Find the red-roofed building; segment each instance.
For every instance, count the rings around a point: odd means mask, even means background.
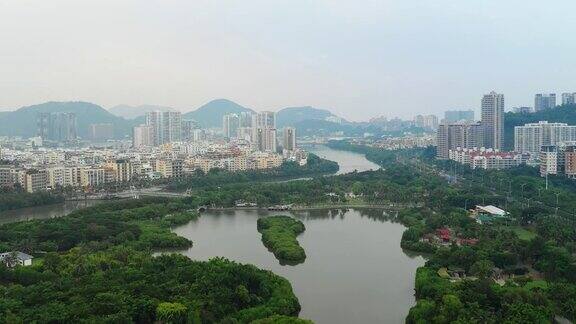
[[[450,159],[460,163],[469,165],[473,169],[477,168],[486,169],[504,169],[518,166],[527,162],[530,158],[529,154],[525,153],[524,154],[515,152],[503,152],[496,150],[483,148],[479,149],[475,148],[471,149],[462,148],[458,148],[454,150],[450,150],[449,155]]]
[[[446,228],[436,229],[436,234],[441,240],[445,242],[449,242],[451,239],[451,233],[450,229]]]

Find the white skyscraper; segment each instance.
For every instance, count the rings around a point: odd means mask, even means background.
[[[483,96],[481,104],[481,123],[484,129],[484,147],[501,150],[504,145],[504,95],[493,91]]]
[[[146,116],[146,124],[152,128],[153,140],[154,145],[161,145],[167,143],[182,141],[182,121],[180,112],[164,111],[154,111],[152,112],[148,112]]]
[[[253,115],[253,117],[252,126],[258,128],[271,128],[275,129],[276,127],[276,117],[275,112],[265,111],[263,111]]]
[[[515,151],[522,153],[529,153],[535,156],[540,152],[543,146],[556,146],[563,142],[572,141],[576,141],[576,126],[567,125],[566,123],[549,123],[546,121],[541,121],[537,123],[530,123],[523,126],[516,126],[515,129],[514,139],[515,143]]]
[[[540,111],[542,110],[554,108],[556,105],[556,94],[552,93],[548,94],[536,94],[535,97],[535,111]]]
[[[240,119],[238,115],[234,114],[227,114],[223,116],[223,134],[225,138],[229,139],[238,137],[238,132],[240,124]]]
[[[562,105],[568,105],[575,104],[576,102],[576,93],[563,93],[562,96]]]
[[[264,111],[253,115],[252,124],[253,135],[252,136],[252,140],[257,149],[261,151],[265,151],[276,152],[276,117],[274,112]]]
[[[153,136],[152,127],[147,125],[141,125],[133,128],[133,141],[132,143],[134,148],[137,148],[149,146],[153,145]]]

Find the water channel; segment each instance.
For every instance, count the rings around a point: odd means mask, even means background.
[[[409,309],[414,303],[413,291],[415,270],[425,262],[423,258],[403,251],[400,247],[400,239],[405,227],[393,221],[393,216],[382,210],[370,209],[349,210],[324,210],[287,213],[305,222],[306,231],[297,238],[306,251],[307,258],[304,263],[294,266],[282,266],[262,244],[256,225],[257,218],[272,215],[266,211],[210,211],[195,221],[175,229],[176,233],[191,239],[194,243],[193,247],[183,253],[193,259],[204,260],[219,256],[240,262],[253,264],[260,268],[270,270],[289,279],[302,306],[300,317],[310,319],[320,324],[357,323],[403,323]],[[77,209],[86,207],[99,202],[87,201],[21,209],[0,213],[0,224],[17,221],[61,217]],[[365,159],[364,155],[343,151],[337,151],[324,146],[314,146],[307,149],[320,156],[338,162],[340,166],[339,174],[350,172],[377,169],[377,165]]]

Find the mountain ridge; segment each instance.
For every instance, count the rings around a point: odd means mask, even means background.
[[[214,99],[194,110],[183,114],[183,119],[193,119],[200,123],[201,126],[206,127],[222,127],[222,119],[224,115],[232,113],[250,112],[254,113],[255,111],[249,108],[240,105],[228,99]]]
[[[176,111],[178,110],[171,107],[166,106],[145,104],[136,106],[128,105],[124,104],[120,104],[115,106],[108,109],[109,112],[116,116],[125,118],[126,119],[134,119],[143,116],[148,112],[155,111]]]
[[[4,114],[0,114],[0,135],[11,136],[34,137],[37,133],[37,122],[38,114],[43,113],[68,112],[75,113],[77,120],[77,131],[80,138],[88,138],[89,132],[89,125],[99,123],[109,123],[113,124],[116,138],[121,138],[128,135],[132,124],[123,118],[115,116],[102,107],[92,103],[81,101],[72,101],[64,102],[50,101],[44,103],[22,107],[16,110]]]
[[[77,130],[80,138],[87,139],[89,134],[89,125],[97,123],[113,123],[116,138],[124,138],[130,135],[133,126],[143,123],[145,111],[162,110],[166,111],[173,108],[164,106],[148,105],[133,106],[125,105],[119,105],[106,110],[101,106],[93,103],[82,101],[50,101],[44,103],[22,107],[14,111],[0,112],[0,135],[30,137],[35,136],[37,132],[36,122],[39,113],[46,112],[75,112],[77,117]],[[349,123],[327,110],[308,106],[300,107],[287,107],[277,111],[277,127],[282,128],[288,126],[305,128],[309,131],[313,131],[315,124],[319,128],[340,129],[338,121],[343,120],[342,124]],[[202,127],[222,127],[222,118],[225,114],[246,112],[257,113],[253,110],[227,99],[215,99],[194,110],[182,114],[182,119],[193,119],[198,121]],[[132,118],[127,118],[116,115],[113,112],[127,116],[134,116],[133,112],[139,115]]]

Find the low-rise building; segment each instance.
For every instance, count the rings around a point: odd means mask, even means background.
[[[530,156],[529,154],[525,154],[514,152],[501,152],[493,149],[475,148],[467,149],[469,148],[457,148],[457,149],[449,151],[449,159],[453,160],[459,163],[468,165],[473,169],[479,168],[482,169],[503,169],[515,167],[524,164],[529,160]]]
[[[32,265],[33,257],[25,253],[18,251],[8,252],[0,253],[0,262],[4,264],[7,268],[12,268],[16,266],[28,266]]]
[[[508,219],[509,213],[499,208],[492,205],[482,206],[478,204],[472,212],[471,217],[475,219],[477,223],[482,224],[491,224],[497,220],[503,220]]]
[[[31,170],[27,170],[24,176],[24,188],[27,192],[31,193],[46,190],[48,184],[47,179],[47,175],[46,170],[29,169]]]

